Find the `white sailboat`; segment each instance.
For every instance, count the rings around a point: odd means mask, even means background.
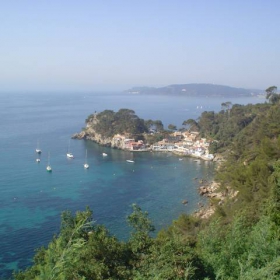
[[[48,153],[48,164],[46,168],[47,172],[52,172],[52,169],[50,163],[50,153]]]
[[[70,139],[69,142],[68,151],[66,155],[67,155],[67,158],[73,159],[74,157],[72,153],[70,151]]]
[[[106,152],[105,154],[103,151],[102,156],[104,157],[108,156]]]
[[[87,149],[86,152],[85,159],[84,168],[87,169],[89,168],[89,164],[87,162]]]
[[[37,154],[41,154],[42,151],[41,150],[39,147],[39,139],[37,142],[37,146],[36,150],[35,150]]]

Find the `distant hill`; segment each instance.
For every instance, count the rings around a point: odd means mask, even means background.
[[[125,91],[126,93],[133,94],[146,94],[167,95],[174,95],[197,96],[217,96],[232,97],[251,96],[255,95],[264,94],[264,90],[237,88],[228,86],[211,84],[176,84],[163,87],[158,88],[150,87],[134,87],[130,89]]]

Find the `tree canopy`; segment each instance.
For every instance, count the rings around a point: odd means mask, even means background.
[[[266,89],[266,99],[267,99],[273,104],[274,104],[280,101],[280,96],[277,92],[277,87],[275,86],[270,86],[270,87]]]
[[[105,137],[111,137],[116,134],[126,134],[137,135],[148,131],[148,127],[146,126],[145,121],[137,116],[133,110],[127,109],[121,109],[117,112],[110,110],[105,110],[97,114],[89,116],[86,121],[96,132],[101,134]]]

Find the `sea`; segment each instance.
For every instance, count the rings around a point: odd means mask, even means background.
[[[198,193],[198,178],[212,180],[215,166],[214,162],[207,162],[185,157],[181,161],[176,155],[169,153],[153,153],[149,152],[135,153],[102,147],[90,141],[70,139],[73,134],[82,130],[88,115],[107,109],[117,111],[123,108],[132,109],[142,119],[161,120],[166,128],[171,123],[181,129],[183,121],[190,118],[197,119],[203,111],[219,111],[223,102],[230,101],[234,104],[263,103],[264,99],[253,97],[224,99],[220,98],[147,95],[133,95],[112,92],[76,93],[21,93],[0,93],[0,100],[0,215],[0,279],[9,279],[14,271],[22,270],[31,265],[36,248],[48,245],[54,235],[59,233],[60,225],[60,216],[62,211],[69,210],[73,213],[84,210],[88,205],[93,212],[93,219],[96,224],[103,224],[108,228],[111,234],[122,240],[129,239],[130,229],[126,223],[126,218],[131,212],[133,203],[138,204],[142,210],[148,212],[157,232],[161,229],[166,228],[182,213],[192,214],[197,208],[199,203],[208,203]],[[41,150],[40,163],[35,162],[38,155],[34,152],[38,145]],[[66,154],[69,147],[75,158],[67,159]],[[49,160],[52,167],[52,174],[45,171]],[[83,167],[86,151],[89,170]],[[185,205],[181,204],[183,199],[189,202]],[[135,163],[127,163],[127,159],[133,160]],[[101,153],[107,153],[108,157],[103,157]]]

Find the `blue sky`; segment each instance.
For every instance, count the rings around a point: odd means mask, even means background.
[[[75,91],[122,90],[135,86],[161,86],[180,83],[212,83],[239,87],[264,89],[272,85],[280,86],[279,64],[280,58],[280,38],[279,34],[280,24],[280,0],[246,0],[240,1],[218,0],[180,0],[166,1],[143,0],[135,1],[53,0],[43,1],[11,0],[0,2],[0,91]]]

